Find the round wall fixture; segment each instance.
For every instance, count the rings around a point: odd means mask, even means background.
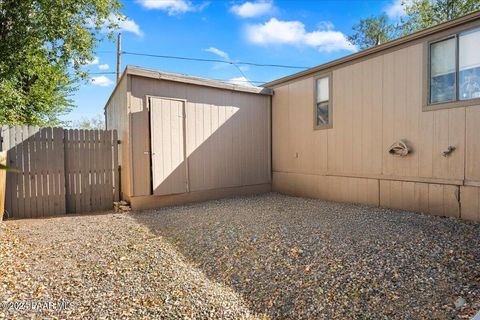
[[[403,157],[403,156],[407,156],[410,151],[411,151],[404,141],[402,140],[400,140],[391,145],[388,151],[391,155]]]

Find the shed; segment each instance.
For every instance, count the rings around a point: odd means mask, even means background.
[[[480,220],[480,88],[480,11],[351,55],[266,84],[275,91],[272,100],[272,144],[273,190],[289,194],[345,202],[352,202],[474,220]]]
[[[241,86],[224,82],[127,66],[105,107],[106,129],[116,129],[120,137],[119,159],[121,183],[121,197],[130,202],[134,209],[157,207],[242,194],[268,192],[271,187],[271,89]]]

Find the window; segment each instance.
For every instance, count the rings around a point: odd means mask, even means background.
[[[472,31],[466,32],[460,35],[459,40],[459,99],[464,100],[480,98],[480,28]]]
[[[451,101],[455,101],[455,89],[456,63],[455,59],[456,51],[456,38],[451,38],[439,42],[433,43],[430,48],[431,56],[430,69],[431,67],[430,80],[430,84],[431,88],[430,93],[430,102],[435,103]]]
[[[480,29],[474,29],[434,43],[430,44],[430,71],[429,80],[430,90],[429,103],[432,104],[452,102],[480,98]]]
[[[316,79],[316,93],[315,116],[315,127],[318,128],[328,127],[331,123],[330,114],[331,101],[330,103],[330,76],[325,76],[320,78]]]

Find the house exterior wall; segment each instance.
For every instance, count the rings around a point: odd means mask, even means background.
[[[120,168],[121,197],[124,199],[128,199],[131,195],[130,172],[130,167],[129,136],[130,132],[129,127],[128,104],[129,94],[128,85],[131,77],[125,74],[121,79],[118,85],[106,105],[105,109],[106,129],[111,130],[115,129],[118,133],[118,138],[120,142],[118,159]]]
[[[272,101],[272,150],[273,190],[291,194],[345,202],[356,202],[365,204],[480,220],[479,196],[480,176],[480,132],[477,128],[480,123],[480,105],[472,104],[468,106],[424,111],[424,85],[426,38],[377,54],[283,83],[275,85]],[[312,124],[314,103],[314,79],[326,72],[332,73],[333,127],[329,129],[315,130]],[[405,157],[396,157],[387,152],[390,146],[400,139],[405,140],[413,152]],[[441,153],[451,145],[457,148],[448,158]]]
[[[220,190],[245,186],[266,185],[269,191],[271,182],[270,113],[270,95],[265,95],[241,92],[201,86],[171,81],[152,79],[140,76],[130,75],[131,95],[129,99],[130,106],[131,176],[132,194],[132,204],[142,208],[142,202],[149,206],[153,206],[164,203],[159,195],[157,200],[145,198],[151,195],[150,158],[150,143],[148,97],[185,100],[185,122],[186,154],[188,163],[189,191],[197,195],[195,199],[201,199],[197,192],[209,190]],[[189,197],[175,196],[177,202],[188,201]]]

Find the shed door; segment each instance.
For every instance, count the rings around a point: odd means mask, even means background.
[[[185,140],[184,127],[185,123],[184,118],[185,114],[183,101],[150,97],[151,137],[152,179],[154,195],[165,195],[188,192],[187,169],[187,165],[185,159]]]

